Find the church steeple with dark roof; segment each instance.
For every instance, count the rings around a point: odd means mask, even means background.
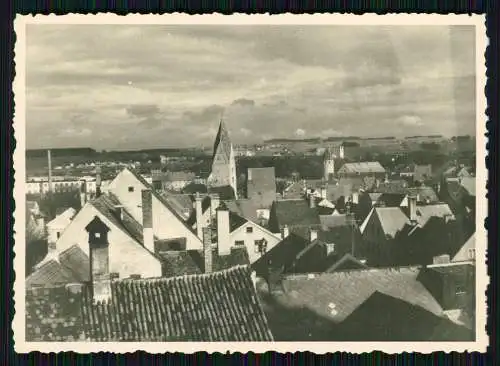
[[[221,115],[218,132],[215,140],[212,159],[212,169],[208,181],[208,185],[211,187],[221,187],[228,186],[233,189],[235,197],[237,197],[236,168],[234,152],[227,128]]]

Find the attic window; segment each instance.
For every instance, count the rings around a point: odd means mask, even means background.
[[[61,233],[59,232],[56,233],[57,239],[61,238],[60,237]]]
[[[100,238],[101,237],[100,233],[95,233],[95,238]]]
[[[250,227],[246,227],[246,232],[249,233],[253,233],[253,227],[249,226]]]
[[[244,246],[244,241],[242,240],[237,240],[239,241],[235,241],[235,246]]]
[[[128,188],[128,192],[134,192],[134,187],[133,186],[129,186]]]
[[[475,250],[474,248],[470,248],[469,250],[468,248],[468,258],[471,259],[475,259]]]

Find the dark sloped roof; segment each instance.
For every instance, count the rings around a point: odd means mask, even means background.
[[[133,170],[132,169],[128,169],[134,176],[136,179],[140,181],[143,185],[149,189],[151,189],[153,196],[155,196],[165,207],[169,209],[172,213],[189,231],[194,232],[192,227],[190,227],[190,225],[186,223],[183,217],[174,209],[170,203],[154,190],[152,186],[139,174]]]
[[[238,215],[251,221],[257,221],[258,217],[257,216],[257,207],[251,200],[245,199],[239,199],[237,200],[225,201],[226,207],[232,212]]]
[[[345,270],[360,269],[366,269],[369,267],[368,266],[360,261],[349,253],[346,253],[346,254],[328,268],[325,269],[325,272],[332,272]]]
[[[235,198],[235,193],[233,187],[232,187],[228,185],[226,186],[210,187],[208,188],[208,192],[214,194],[218,194],[221,200],[234,200]]]
[[[438,202],[439,200],[436,193],[432,187],[424,186],[419,186],[421,187],[416,187],[408,188],[408,195],[412,195],[417,196],[419,202],[434,203]]]
[[[320,221],[318,212],[316,208],[310,208],[308,202],[304,200],[283,200],[281,201],[275,201],[273,204],[275,211],[277,221],[280,227],[284,225],[295,226],[320,225]]]
[[[32,286],[51,286],[75,282],[79,282],[78,276],[77,276],[67,268],[59,263],[57,260],[48,260],[38,268],[26,278],[26,287],[28,288]]]
[[[251,265],[256,272],[258,276],[266,276],[268,272],[269,268],[284,268],[290,266],[293,262],[298,254],[309,245],[309,241],[302,237],[292,232],[288,236],[277,244]]]
[[[362,304],[376,291],[420,307],[439,316],[442,312],[442,307],[417,279],[419,268],[400,268],[398,269],[367,269],[344,272],[324,273],[316,275],[312,278],[306,275],[297,275],[286,277],[283,281],[284,295],[281,299],[290,306],[304,306],[334,322],[342,322]]]
[[[158,254],[162,260],[163,266],[162,277],[170,277],[186,275],[197,274],[201,274],[203,270],[201,270],[193,259],[191,253],[188,251],[167,251],[163,252],[159,252]]]
[[[400,207],[401,204],[405,196],[405,194],[393,193],[382,193],[378,198],[376,204],[377,205],[382,205],[388,207]]]
[[[233,247],[228,255],[224,255],[220,256],[215,248],[213,251],[212,256],[212,271],[220,271],[228,269],[236,266],[243,265],[247,265],[250,263],[246,247],[238,248]],[[189,254],[194,262],[202,272],[204,268],[204,261],[203,252],[198,250],[190,250]]]
[[[429,163],[429,165],[416,165],[414,171],[414,180],[421,181],[425,181],[431,178],[432,178],[432,167]]]
[[[220,157],[222,161],[227,163],[230,159],[231,147],[231,143],[228,131],[227,130],[224,121],[221,119],[219,126],[218,132],[215,139],[213,153],[212,157],[212,161],[216,161],[216,156]]]
[[[87,282],[90,278],[90,265],[89,258],[85,252],[77,245],[74,245],[59,254],[59,260],[60,264],[73,273],[74,278],[78,280],[77,282]]]
[[[408,183],[404,180],[390,180],[392,181],[382,182],[377,186],[373,187],[373,191],[379,193],[398,194],[405,195],[407,191],[408,187]]]
[[[340,226],[343,226],[348,224],[348,217],[346,214],[330,215],[321,215],[320,213],[320,222],[323,230],[326,230]]]
[[[78,294],[66,294],[66,296],[55,296],[56,293],[65,292],[64,288],[53,288],[48,291],[27,291],[27,328],[39,331],[28,332],[28,340],[68,340],[84,332],[83,338],[89,341],[256,341],[273,341],[265,315],[262,310],[247,266],[239,266],[228,270],[205,275],[197,275],[169,278],[112,281],[112,296],[109,302],[94,304],[89,287],[84,286]],[[42,327],[52,329],[52,334],[39,334]],[[58,299],[56,306],[48,306],[47,299]],[[49,327],[52,323],[57,327]]]

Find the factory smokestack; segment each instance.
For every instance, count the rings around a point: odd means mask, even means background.
[[[48,190],[51,194],[52,192],[52,169],[51,154],[51,150],[47,150],[48,168]]]

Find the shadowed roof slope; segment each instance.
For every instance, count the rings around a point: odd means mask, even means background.
[[[300,200],[287,200],[275,201],[273,205],[279,226],[287,225],[291,227],[297,225],[301,226],[314,225],[319,225],[321,224],[318,212],[316,208],[310,208],[307,201],[299,199]]]

